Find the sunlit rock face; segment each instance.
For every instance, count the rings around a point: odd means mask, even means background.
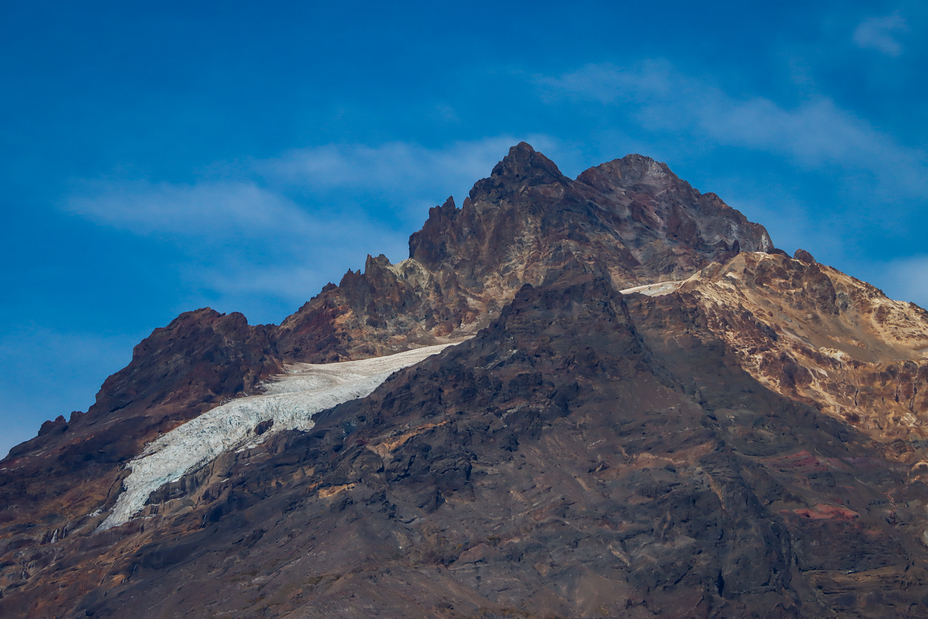
[[[137,346],[131,365],[107,380],[92,411],[53,422],[0,465],[0,617],[74,616],[397,617],[877,617],[928,616],[928,455],[925,441],[928,317],[922,308],[888,299],[877,290],[798,252],[791,258],[773,247],[766,232],[712,194],[702,194],[649,158],[631,154],[568,179],[543,155],[520,143],[475,187],[460,208],[450,201],[431,210],[423,229],[410,238],[410,258],[394,266],[381,255],[324,290],[280,325],[249,326],[240,315],[201,310],[184,314]]]
[[[692,277],[680,287],[688,300],[694,300],[707,315],[709,328],[728,346],[742,367],[769,389],[799,401],[807,402],[893,448],[897,456],[914,464],[923,458],[913,446],[928,438],[928,312],[914,304],[891,300],[875,287],[814,261],[808,252],[800,251],[795,260],[783,255],[744,253],[724,265],[714,265]],[[928,473],[928,467],[912,471],[920,476]]]

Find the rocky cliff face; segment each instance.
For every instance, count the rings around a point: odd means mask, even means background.
[[[242,317],[201,310],[185,315],[138,346],[131,365],[108,380],[90,413],[49,425],[0,464],[5,499],[0,536],[0,616],[467,617],[733,617],[895,617],[928,615],[928,487],[923,424],[928,413],[928,314],[798,253],[794,259],[774,250],[765,231],[711,194],[702,195],[655,161],[632,154],[567,180],[546,157],[521,143],[473,190],[460,209],[451,202],[432,209],[424,228],[410,238],[410,259],[398,264],[370,257],[363,272],[349,272],[277,327],[249,327]],[[318,413],[309,431],[286,431],[222,455],[151,493],[140,518],[95,534],[120,492],[126,464],[147,442],[233,396],[252,392],[290,363],[359,359],[425,345],[456,342],[440,354],[392,375],[373,394]]]
[[[809,253],[800,250],[794,259],[782,255],[743,254],[724,265],[712,265],[683,284],[681,291],[689,292],[709,318],[708,327],[723,341],[745,370],[774,392],[813,405],[830,416],[840,419],[897,451],[897,456],[914,464],[928,431],[928,312],[914,304],[894,301],[874,287],[814,261]]]
[[[383,257],[368,259],[363,273],[349,271],[337,287],[329,287],[281,324],[279,350],[284,360],[329,361],[395,352],[412,346],[458,341],[488,324],[524,284],[543,285],[568,267],[607,277],[617,288],[688,276],[706,265],[744,251],[764,251],[773,248],[767,232],[711,194],[702,195],[672,173],[666,166],[636,154],[586,171],[573,181],[562,175],[554,163],[521,142],[494,168],[490,177],[477,182],[459,209],[450,198],[443,206],[432,208],[423,229],[410,237],[410,258],[394,266]]]

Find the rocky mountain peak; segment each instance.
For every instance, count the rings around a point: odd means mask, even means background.
[[[540,184],[544,182],[562,182],[568,180],[560,171],[555,163],[541,153],[534,150],[532,146],[525,142],[521,142],[510,148],[509,152],[492,170],[491,177],[501,177],[510,182],[516,182],[523,181],[529,184]]]
[[[675,181],[680,180],[665,163],[657,161],[649,157],[636,154],[630,154],[605,165],[612,169],[622,182],[628,185],[666,180]]]
[[[383,254],[378,255],[376,258],[369,254],[368,253],[365,263],[365,267],[364,269],[365,273],[377,270],[381,270],[390,266],[392,266],[388,258]]]
[[[527,142],[521,142],[511,148],[508,154],[493,168],[490,177],[477,182],[469,194],[470,202],[495,203],[503,199],[510,199],[529,188],[550,185],[570,185],[571,180],[562,174],[555,163],[541,153],[536,151]]]
[[[624,157],[604,163],[584,171],[577,180],[603,190],[614,191],[619,188],[624,189],[642,189],[646,187],[664,187],[681,183],[685,186],[689,187],[685,181],[681,181],[670,169],[667,165],[648,157],[636,154],[630,154]]]
[[[774,248],[766,231],[712,193],[701,193],[648,156],[627,155],[568,180],[544,154],[521,142],[472,190],[460,209],[449,197],[409,239],[410,257],[397,264],[373,254],[278,325],[250,326],[241,314],[224,315],[207,308],[183,314],[139,344],[129,366],[107,379],[91,412],[51,421],[0,465],[0,616],[129,616],[140,607],[160,616],[381,617],[514,616],[734,617],[928,616],[928,314],[797,252],[793,258]]]
[[[539,285],[582,272],[608,277],[617,288],[689,276],[713,261],[724,261],[741,251],[765,251],[773,246],[762,226],[752,223],[713,194],[701,194],[653,159],[633,155],[587,170],[575,182],[563,175],[552,161],[523,142],[512,147],[487,178],[477,181],[460,209],[450,196],[443,205],[431,208],[424,226],[409,238],[409,259],[393,266],[384,259],[368,259],[364,271],[348,271],[337,288],[328,288],[281,325],[280,351],[287,360],[334,361],[404,349],[412,344],[429,345],[468,335],[498,314],[524,284]]]
[[[817,262],[812,255],[807,251],[803,249],[799,248],[794,252],[793,258],[805,264],[814,264]]]

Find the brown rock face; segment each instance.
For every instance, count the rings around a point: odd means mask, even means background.
[[[102,566],[72,545],[42,549],[64,567],[55,578],[26,583],[30,596],[3,598],[9,612],[118,617],[149,607],[171,617],[202,608],[219,616],[331,617],[772,616],[782,617],[895,616],[900,607],[916,617],[928,611],[928,550],[922,543],[928,486],[906,480],[907,467],[885,458],[879,445],[847,425],[768,390],[740,368],[692,299],[619,295],[607,280],[570,272],[564,279],[540,288],[524,287],[494,323],[471,340],[391,378],[372,397],[331,409],[310,433],[287,433],[256,449],[217,461],[196,480],[153,499],[159,509],[144,523],[109,531],[94,542],[107,560]],[[96,584],[81,595],[54,596],[88,581]],[[199,500],[192,510],[184,502],[193,495]]]
[[[0,617],[212,616],[217,617],[928,617],[928,493],[924,422],[928,415],[928,314],[797,252],[794,259],[772,248],[767,233],[711,194],[702,195],[655,161],[633,154],[568,179],[544,156],[521,143],[475,187],[460,209],[449,200],[410,239],[410,259],[393,266],[382,255],[323,291],[278,327],[249,327],[242,317],[201,310],[183,315],[139,345],[129,366],[106,381],[90,413],[54,420],[0,464]],[[220,457],[151,493],[139,519],[93,534],[120,490],[123,466],[148,440],[281,372],[284,362],[354,359],[446,341],[463,342],[392,376],[371,395],[319,413],[313,430],[280,432],[263,421],[248,431],[265,442]]]
[[[768,388],[793,399],[813,404],[825,413],[843,420],[883,443],[904,460],[915,465],[921,458],[921,447],[928,436],[928,312],[916,305],[891,300],[872,286],[816,262],[810,255],[797,253],[797,259],[767,254],[743,254],[724,265],[713,265],[684,283],[681,290],[690,291],[709,318],[709,326],[737,357],[742,367]],[[928,468],[915,467],[913,474],[928,474]]]
[[[713,194],[702,195],[660,163],[635,154],[586,171],[573,181],[562,175],[554,163],[521,142],[493,170],[491,176],[476,183],[460,209],[449,199],[443,206],[432,208],[423,229],[410,237],[410,258],[394,266],[383,257],[368,259],[364,273],[348,272],[338,287],[330,287],[281,324],[278,349],[287,361],[334,361],[396,352],[412,346],[458,341],[486,325],[524,284],[543,285],[568,266],[608,278],[617,288],[686,277],[715,260],[724,260],[741,251],[765,251],[773,247],[763,226],[751,223]]]

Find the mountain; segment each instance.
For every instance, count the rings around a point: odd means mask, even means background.
[[[522,142],[494,168],[490,177],[477,182],[459,210],[451,198],[442,206],[431,209],[423,229],[409,237],[410,258],[394,266],[384,257],[368,258],[364,273],[348,271],[338,286],[330,286],[281,324],[278,340],[280,355],[287,361],[330,361],[399,351],[413,345],[456,341],[487,325],[526,283],[537,287],[555,280],[569,267],[606,277],[619,288],[688,276],[710,263],[744,251],[765,251],[773,246],[766,231],[710,194],[702,195],[659,163],[635,154],[586,171],[574,182],[562,175],[554,163]]]
[[[459,209],[449,198],[410,239],[410,258],[394,265],[380,255],[323,290],[280,325],[249,326],[243,316],[204,309],[182,315],[135,347],[131,364],[105,381],[91,410],[52,421],[0,463],[0,616],[33,617],[895,617],[928,615],[928,475],[924,424],[928,414],[928,313],[822,264],[801,249],[792,258],[774,247],[766,231],[713,195],[698,192],[661,163],[633,154],[567,178],[545,157],[522,142],[474,187]]]

